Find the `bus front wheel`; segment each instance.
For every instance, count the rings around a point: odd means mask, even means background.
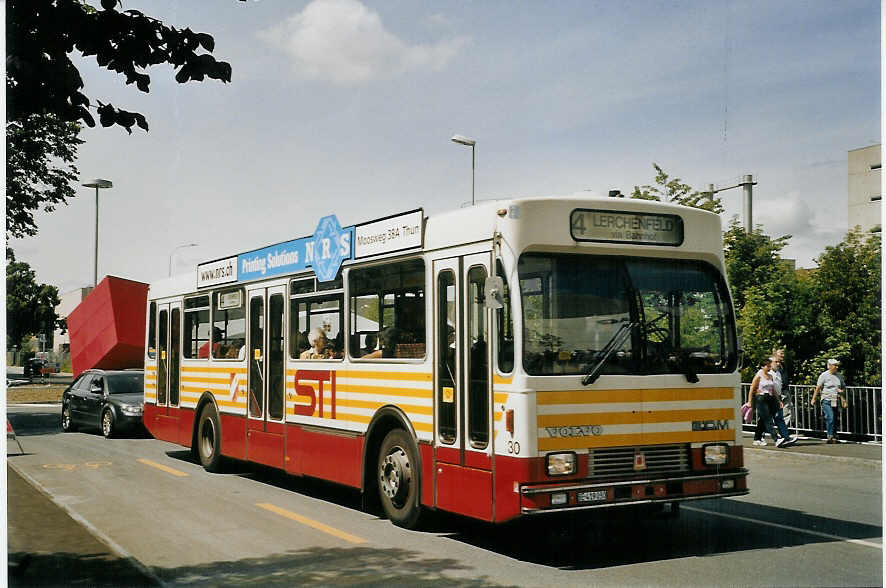
[[[214,473],[220,471],[221,467],[220,436],[220,429],[218,416],[214,408],[211,404],[207,404],[201,412],[198,424],[198,428],[196,441],[197,447],[197,453],[201,464],[205,470]]]
[[[422,512],[418,494],[420,473],[418,469],[418,461],[417,450],[411,436],[402,429],[394,429],[388,433],[382,442],[379,454],[377,471],[379,495],[385,514],[394,524],[409,529],[418,528]]]

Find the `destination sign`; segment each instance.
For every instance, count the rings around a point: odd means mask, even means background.
[[[573,239],[577,241],[586,241],[656,245],[678,246],[682,244],[684,236],[683,220],[677,215],[646,213],[638,213],[622,211],[584,209],[574,209],[570,216],[570,231]]]

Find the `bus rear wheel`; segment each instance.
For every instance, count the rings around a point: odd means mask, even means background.
[[[413,530],[419,526],[422,513],[419,497],[419,486],[420,476],[417,450],[411,436],[401,429],[394,429],[387,434],[382,442],[378,458],[377,478],[380,500],[386,516],[396,525]]]
[[[220,433],[219,420],[215,409],[211,404],[207,404],[200,413],[196,440],[197,452],[200,462],[206,471],[214,473],[221,471]]]

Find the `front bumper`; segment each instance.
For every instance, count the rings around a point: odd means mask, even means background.
[[[737,496],[748,494],[746,479],[749,470],[741,468],[727,472],[691,475],[658,476],[638,479],[548,484],[525,485],[520,487],[521,503],[521,513],[525,515],[626,506]]]

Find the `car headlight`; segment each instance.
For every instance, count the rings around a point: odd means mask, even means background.
[[[573,474],[576,470],[576,454],[572,452],[566,453],[558,453],[548,454],[546,457],[547,472],[549,476],[557,476]]]
[[[723,465],[728,463],[728,446],[724,444],[714,444],[710,445],[705,445],[703,449],[704,453],[704,461],[705,465]]]
[[[127,405],[126,404],[119,406],[122,413],[129,416],[135,416],[143,414],[143,406],[139,405]]]

